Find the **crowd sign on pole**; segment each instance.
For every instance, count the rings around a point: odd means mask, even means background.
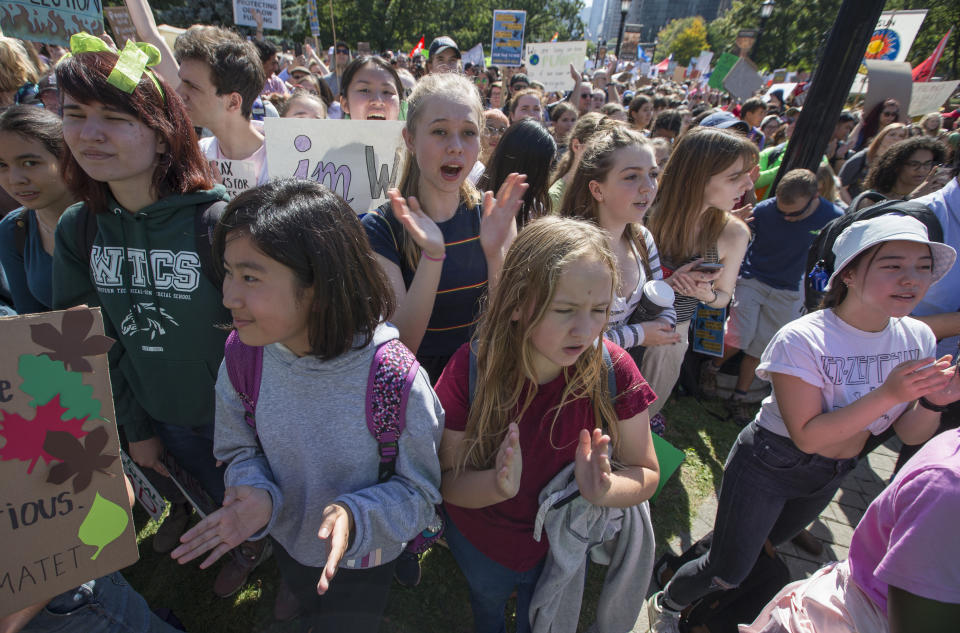
[[[103,12],[113,31],[115,42],[121,49],[128,40],[133,41],[138,41],[138,36],[136,28],[128,11],[125,6],[112,6],[103,8]]]
[[[319,22],[317,12],[316,0],[308,0],[307,5],[310,29],[312,37],[319,37],[320,31]]]
[[[640,42],[643,25],[639,24],[624,24],[623,41],[620,47],[620,61],[628,62],[636,60],[638,55],[638,49]]]
[[[482,68],[486,68],[482,44],[477,43],[475,46],[468,50],[463,52],[461,60],[464,65],[471,63]]]
[[[912,91],[908,113],[910,118],[934,112],[939,112],[940,108],[950,97],[960,84],[960,80],[932,82],[913,82]]]
[[[708,84],[710,88],[720,90],[723,86],[723,80],[737,62],[739,58],[733,54],[727,53],[722,53],[718,59],[712,71]]]
[[[114,341],[105,336],[100,309],[79,308],[71,310],[0,319],[0,337],[4,342],[0,365],[0,496],[4,503],[0,520],[0,617],[40,602],[136,562],[138,557],[135,529],[123,474],[107,354]]]
[[[865,55],[866,59],[900,62],[905,61],[908,54],[927,13],[926,9],[919,10],[887,11],[882,13],[876,28],[869,41]]]
[[[518,66],[522,65],[524,33],[526,17],[526,11],[506,10],[494,10],[491,55],[491,61],[492,65],[509,66]]]
[[[586,52],[587,45],[586,41],[575,41],[573,42],[538,43],[527,43],[525,62],[528,78],[532,81],[541,82],[547,92],[563,91],[573,87],[569,69],[572,63],[577,69],[582,65]]]
[[[339,195],[359,214],[366,213],[387,201],[386,191],[397,185],[402,171],[402,137],[403,121],[362,121],[280,118],[273,117],[265,120],[265,133],[269,174],[271,178],[290,177],[314,180],[329,187]]]
[[[71,0],[67,2],[60,0],[3,0],[0,4],[0,29],[5,36],[24,40],[68,46],[71,35],[82,31],[98,34],[103,32],[102,0]]]
[[[254,12],[258,10],[262,17],[264,29],[281,30],[281,0],[233,0],[234,20],[235,25],[256,27],[257,23]]]

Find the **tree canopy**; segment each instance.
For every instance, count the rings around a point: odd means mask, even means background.
[[[685,65],[691,57],[697,56],[700,52],[709,48],[707,26],[703,17],[696,16],[671,20],[658,34],[659,44],[657,48],[655,61],[659,61],[673,54],[674,60],[681,65]]]

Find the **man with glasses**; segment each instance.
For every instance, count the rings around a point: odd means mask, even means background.
[[[337,42],[334,48],[334,62],[332,72],[322,77],[332,92],[335,99],[339,99],[341,78],[344,70],[351,60],[349,46],[343,42]]]
[[[745,401],[762,353],[772,337],[782,326],[799,316],[802,298],[800,289],[808,250],[822,227],[843,213],[833,203],[819,196],[815,173],[804,169],[794,169],[785,175],[776,189],[776,196],[758,204],[754,209],[750,225],[753,237],[743,262],[731,306],[725,333],[723,357],[704,363],[701,378],[704,390],[716,392],[716,377],[721,365],[740,351],[744,352],[734,392],[728,403],[732,415],[737,422],[745,424],[753,418],[752,411]]]

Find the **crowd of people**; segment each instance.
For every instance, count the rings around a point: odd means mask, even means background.
[[[599,631],[627,631],[643,608],[654,552],[649,503],[661,480],[652,434],[685,420],[663,413],[688,358],[698,311],[729,308],[722,353],[697,365],[702,391],[716,396],[720,373],[739,363],[727,407],[743,428],[726,462],[711,547],[646,602],[653,632],[679,632],[685,609],[716,589],[732,590],[746,579],[765,544],[790,541],[819,516],[859,459],[892,433],[918,451],[870,508],[854,534],[849,558],[781,591],[749,631],[931,631],[960,615],[959,551],[949,530],[960,517],[957,349],[960,332],[960,196],[958,111],[930,113],[914,125],[896,100],[843,110],[818,170],[791,169],[774,184],[803,105],[805,84],[739,101],[722,91],[644,77],[612,56],[587,70],[570,65],[570,91],[548,93],[521,68],[466,65],[453,38],[437,37],[423,54],[356,54],[343,42],[319,53],[306,44],[301,55],[220,27],[199,25],[184,31],[171,51],[154,30],[119,50],[108,37],[75,34],[70,50],[0,37],[0,186],[5,192],[0,240],[5,314],[27,314],[84,305],[101,307],[106,333],[117,341],[109,353],[116,416],[124,448],[171,503],[152,545],[182,563],[223,561],[211,589],[224,598],[239,591],[256,565],[273,555],[282,574],[274,614],[313,630],[376,631],[393,583],[417,585],[420,554],[440,533],[467,581],[476,632],[504,632],[506,605],[516,594],[516,631],[575,631],[587,557],[603,549],[610,567],[597,615]],[[403,171],[386,204],[358,213],[317,181],[270,177],[263,120],[269,117],[402,121]],[[0,620],[3,631],[173,631],[116,572]],[[820,309],[801,311],[808,252],[822,229],[852,219],[831,244]],[[190,501],[168,482],[167,455],[195,477],[218,510],[194,523]],[[249,168],[249,187],[231,198],[212,164],[238,160]],[[756,379],[768,386],[759,412],[747,400]]]

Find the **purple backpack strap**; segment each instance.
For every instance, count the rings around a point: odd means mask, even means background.
[[[227,339],[225,346],[225,363],[229,379],[234,389],[238,394],[245,409],[245,421],[256,431],[255,412],[261,381],[263,358],[263,347],[248,346],[241,341],[236,330],[232,330]]]
[[[395,472],[399,438],[405,427],[405,414],[407,399],[418,369],[419,364],[411,351],[396,338],[378,346],[371,364],[367,387],[366,410],[366,419],[369,432],[376,440],[378,445],[379,461],[378,481],[383,482],[389,479]]]

